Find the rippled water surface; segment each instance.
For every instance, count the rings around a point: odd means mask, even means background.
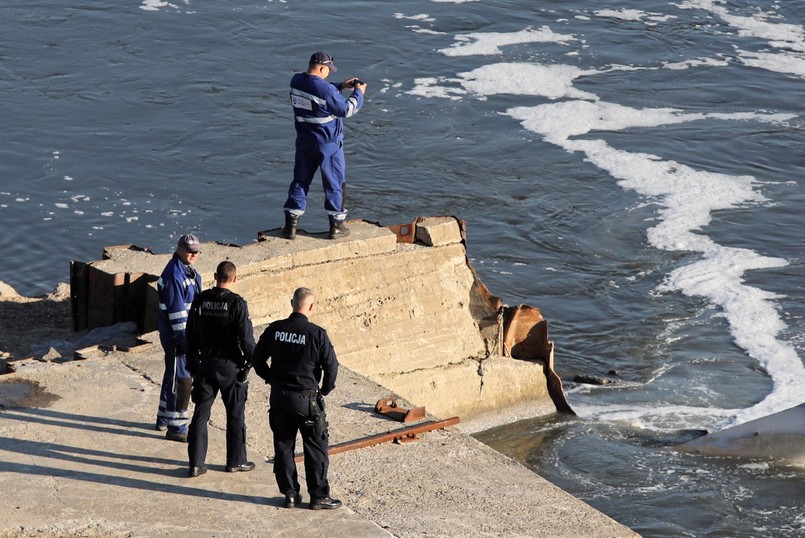
[[[0,6],[0,224],[1,279],[26,295],[41,295],[69,277],[69,260],[98,260],[104,246],[131,243],[167,253],[179,234],[192,230],[205,239],[247,245],[259,230],[279,226],[293,159],[293,128],[287,98],[288,80],[317,48],[330,50],[343,77],[359,76],[369,84],[365,109],[347,122],[348,204],[350,216],[395,225],[423,215],[456,215],[468,222],[468,253],[483,282],[507,303],[540,306],[557,346],[557,368],[578,418],[552,417],[499,427],[478,437],[645,536],[801,536],[805,531],[803,470],[766,463],[703,458],[675,453],[670,447],[701,430],[712,430],[801,404],[805,342],[803,207],[805,200],[805,132],[801,106],[805,74],[805,4],[799,2],[687,0],[683,2],[479,1],[320,2],[235,0],[228,2],[137,0],[128,3],[6,0]],[[306,229],[326,229],[321,192],[315,183],[305,221]],[[599,387],[573,384],[575,374],[605,375],[616,370],[616,384]]]

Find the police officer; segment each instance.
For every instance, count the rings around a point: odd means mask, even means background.
[[[301,430],[304,454],[304,462],[310,500],[309,508],[313,510],[340,508],[342,501],[331,498],[328,477],[329,456],[328,451],[329,439],[323,397],[334,390],[338,367],[337,358],[326,331],[307,320],[314,307],[314,293],[305,287],[295,290],[291,303],[293,311],[288,318],[271,323],[259,339],[253,357],[255,372],[271,386],[269,402],[269,424],[272,430],[275,454],[274,471],[279,489],[285,496],[285,508],[293,508],[303,502],[294,457],[297,433]]]
[[[245,409],[248,385],[247,378],[255,345],[252,326],[246,301],[230,289],[237,279],[236,268],[231,261],[223,261],[218,266],[215,274],[216,286],[201,293],[193,301],[187,326],[188,340],[188,368],[193,375],[192,397],[195,407],[189,430],[189,477],[195,477],[207,472],[205,461],[208,445],[207,427],[212,406],[219,389],[226,411],[226,472],[245,472],[253,470],[256,465],[246,459],[245,426]]]
[[[161,274],[157,284],[159,299],[158,324],[160,341],[164,351],[164,361],[165,367],[161,387],[159,406],[155,428],[159,431],[166,431],[166,439],[187,443],[188,415],[188,406],[190,399],[191,377],[186,367],[186,326],[188,311],[196,294],[201,291],[201,278],[192,266],[199,257],[201,244],[199,240],[194,234],[184,234],[178,241],[176,250]]]

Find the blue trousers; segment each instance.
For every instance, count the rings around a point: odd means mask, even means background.
[[[314,146],[309,146],[297,143],[296,147],[294,171],[294,178],[290,185],[284,209],[295,215],[300,216],[305,213],[307,195],[316,171],[320,169],[325,197],[324,207],[328,214],[336,220],[344,220],[347,211],[343,208],[343,190],[346,166],[342,141]]]
[[[192,400],[195,405],[188,436],[189,466],[204,466],[208,447],[208,423],[211,413],[211,408],[219,391],[226,411],[226,466],[235,467],[246,463],[246,443],[245,408],[248,391],[248,381],[239,382],[236,378],[238,371],[236,364],[232,361],[224,359],[203,361],[193,381]]]
[[[169,346],[165,351],[164,361],[165,365],[161,388],[159,407],[157,415],[157,423],[161,425],[167,425],[169,431],[176,433],[187,433],[189,414],[187,409],[190,397],[191,377],[186,367],[186,355],[176,355],[175,346]]]

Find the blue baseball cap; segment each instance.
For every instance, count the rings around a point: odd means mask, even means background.
[[[311,56],[309,64],[313,64],[326,65],[333,73],[337,72],[337,68],[334,65],[334,59],[328,52],[324,51],[318,51]]]

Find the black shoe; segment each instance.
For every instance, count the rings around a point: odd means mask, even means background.
[[[227,466],[225,470],[230,473],[237,472],[247,472],[252,470],[255,468],[255,464],[252,462],[246,462],[236,466]]]
[[[285,499],[284,504],[285,508],[289,508],[293,509],[294,508],[302,503],[302,497],[301,493],[290,493],[285,495]]]
[[[336,239],[341,237],[345,237],[350,235],[350,230],[346,225],[344,220],[337,221],[331,218],[330,217],[330,222],[329,239]]]
[[[292,214],[286,211],[285,214],[285,224],[282,230],[283,236],[287,239],[291,240],[295,239],[299,220],[300,217]]]
[[[187,437],[187,433],[183,433],[167,431],[166,435],[166,439],[183,443],[188,443]]]
[[[342,503],[340,500],[333,499],[329,497],[325,497],[323,498],[311,498],[309,507],[311,510],[332,509],[336,509],[341,507]]]
[[[206,473],[207,471],[207,467],[203,465],[201,466],[193,466],[189,467],[188,476],[188,477],[192,478],[193,477],[197,477]]]
[[[157,431],[163,432],[167,430],[168,428],[166,424],[162,424],[158,422],[157,422],[154,429]]]

